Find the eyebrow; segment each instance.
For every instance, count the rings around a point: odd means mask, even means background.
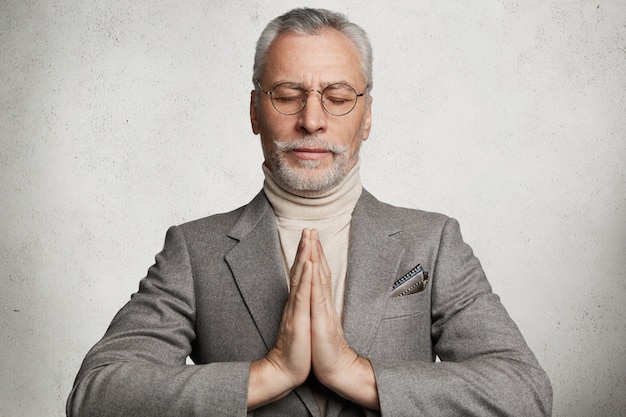
[[[345,80],[339,80],[337,81],[322,81],[319,86],[320,90],[323,90],[329,86],[335,84],[344,84],[356,89],[351,83]],[[274,89],[277,85],[284,84],[288,84],[292,88],[298,88],[306,90],[312,90],[306,88],[302,83],[294,82],[288,80],[280,81],[273,84]]]
[[[288,85],[290,88],[294,88],[305,89],[305,88],[302,84],[290,81],[280,81],[276,83],[274,83],[272,88],[274,88],[279,85],[284,84]]]

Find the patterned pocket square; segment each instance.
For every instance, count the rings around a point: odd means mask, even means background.
[[[391,297],[401,297],[406,295],[418,293],[424,290],[429,281],[429,276],[428,272],[424,270],[420,263],[410,271],[395,282],[392,287]]]

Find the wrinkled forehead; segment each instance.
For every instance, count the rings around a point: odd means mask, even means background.
[[[365,79],[358,50],[352,41],[342,33],[334,29],[326,29],[317,34],[302,34],[292,31],[283,32],[275,38],[268,49],[262,76],[265,82],[276,84],[283,82],[295,82],[301,84],[312,82],[318,83],[316,87],[338,82],[343,82],[362,89],[365,85]]]

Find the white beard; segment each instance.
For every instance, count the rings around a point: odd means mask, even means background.
[[[276,182],[286,190],[295,194],[300,192],[316,194],[334,187],[342,181],[354,165],[358,156],[358,151],[349,158],[346,146],[341,146],[326,142],[315,136],[308,135],[301,139],[285,142],[274,140],[276,149],[268,155],[267,162]],[[323,149],[333,153],[333,162],[331,166],[323,170],[319,168],[323,161],[318,160],[298,160],[298,167],[290,167],[285,157],[288,152],[303,147],[313,147]]]

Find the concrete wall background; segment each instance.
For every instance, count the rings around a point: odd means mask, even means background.
[[[0,354],[0,416],[59,416],[83,356],[104,332],[115,311],[125,303],[161,247],[167,226],[233,208],[248,201],[261,186],[261,150],[248,125],[248,99],[254,41],[269,19],[304,1],[186,1],[175,6],[157,1],[4,0],[0,2]],[[620,0],[571,0],[399,1],[386,5],[370,0],[341,2],[309,1],[307,5],[332,8],[346,13],[369,32],[375,50],[374,127],[361,155],[364,185],[383,201],[442,212],[459,218],[466,238],[482,261],[493,285],[551,377],[555,390],[555,416],[620,416],[626,408],[626,271],[626,5]]]

